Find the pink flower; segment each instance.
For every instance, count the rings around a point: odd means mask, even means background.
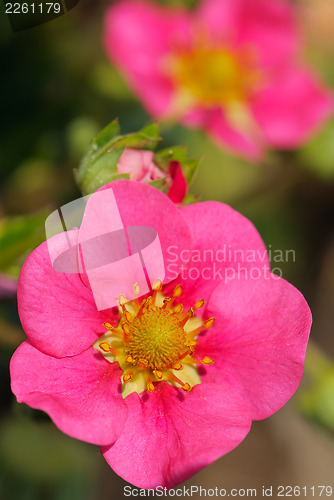
[[[133,90],[139,97],[150,114],[160,119],[177,119],[186,125],[203,129],[220,144],[251,159],[258,159],[266,147],[291,148],[299,146],[326,120],[333,108],[333,101],[330,93],[311,71],[303,67],[299,60],[300,44],[293,6],[283,0],[203,0],[195,12],[163,8],[151,2],[127,0],[111,6],[105,16],[104,46],[111,60],[121,69]]]
[[[11,361],[12,389],[18,400],[48,413],[57,426],[72,437],[100,445],[105,458],[117,474],[138,487],[153,488],[159,485],[173,487],[234,448],[245,438],[253,420],[266,418],[281,408],[297,389],[302,375],[305,353],[311,322],[310,311],[301,293],[283,279],[271,274],[265,246],[252,223],[228,206],[217,202],[198,203],[179,209],[159,190],[142,183],[121,180],[111,183],[119,210],[124,226],[150,226],[158,231],[166,269],[165,284],[157,282],[149,296],[126,303],[120,298],[120,307],[98,311],[85,275],[59,273],[52,268],[46,242],[28,257],[21,272],[18,291],[19,314],[28,339],[15,352]],[[175,266],[179,258],[185,263],[181,268]],[[73,230],[67,235],[74,240],[77,236]],[[101,207],[101,217],[107,216]]]
[[[120,158],[117,165],[117,172],[120,174],[130,174],[130,180],[143,182],[146,183],[165,178],[168,186],[168,197],[177,204],[181,204],[185,197],[187,190],[187,183],[182,171],[182,168],[179,162],[171,161],[166,172],[157,167],[153,160],[154,156],[154,152],[147,150],[139,150],[127,148],[125,149]]]

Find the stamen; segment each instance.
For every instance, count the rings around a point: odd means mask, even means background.
[[[151,382],[150,381],[147,385],[147,390],[152,393],[153,393],[155,388],[154,389],[154,384]]]
[[[196,311],[197,310],[198,310],[202,308],[205,304],[205,300],[204,299],[196,302],[194,307]]]
[[[111,346],[107,342],[103,342],[99,344],[99,347],[105,352],[110,352],[111,350]]]
[[[126,383],[130,381],[132,377],[132,373],[127,373],[123,375],[123,382]]]
[[[127,301],[124,295],[122,293],[119,297],[119,305],[121,306],[125,305],[125,304]]]
[[[214,360],[213,359],[206,356],[206,357],[203,358],[201,362],[206,365],[210,365],[214,364]]]
[[[193,308],[190,308],[185,314],[185,316],[181,322],[180,320],[180,325],[183,327],[187,322],[190,319],[194,316],[194,312]]]
[[[162,281],[159,279],[157,279],[154,284],[153,286],[153,290],[157,291],[157,292],[162,290]]]
[[[209,329],[213,324],[215,320],[215,319],[216,318],[212,317],[210,318],[204,322],[203,327],[207,329]]]
[[[106,328],[106,329],[111,331],[112,330],[115,328],[109,323],[103,323],[104,328]]]
[[[125,312],[125,316],[126,320],[130,323],[131,322],[133,318],[130,312],[128,311]]]
[[[178,371],[183,369],[183,365],[180,363],[176,363],[173,367],[172,369]]]
[[[122,328],[125,333],[129,333],[130,329],[129,328],[129,324],[124,322],[122,325]]]
[[[165,309],[169,308],[170,305],[172,301],[172,298],[168,297],[167,297],[163,300],[163,304],[162,308]]]
[[[199,300],[185,312],[182,302],[174,306],[174,301],[183,294],[181,285],[177,285],[170,296],[164,296],[162,292],[163,285],[161,280],[157,280],[154,284],[152,294],[140,301],[137,297],[128,303],[124,295],[119,295],[119,305],[120,319],[117,327],[108,322],[102,323],[106,331],[94,345],[104,354],[107,361],[111,363],[117,362],[123,371],[121,379],[123,386],[122,390],[124,398],[133,392],[141,393],[146,389],[150,392],[154,392],[156,384],[162,381],[176,385],[186,392],[191,391],[193,386],[202,383],[197,369],[198,365],[212,365],[215,361],[206,355],[201,361],[192,357],[198,343],[197,336],[201,330],[210,328],[214,321],[213,317],[204,321],[199,317],[195,317],[195,311],[202,308],[205,304],[205,299]],[[133,288],[135,293],[139,294],[139,286],[136,282]],[[182,370],[182,381],[174,374]]]
[[[163,375],[161,371],[159,370],[154,370],[153,372],[158,379],[161,380]]]
[[[187,392],[190,392],[192,388],[189,383],[185,383],[182,387],[183,390]]]
[[[177,314],[182,312],[183,310],[183,304],[178,304],[178,305],[174,307],[173,312]]]

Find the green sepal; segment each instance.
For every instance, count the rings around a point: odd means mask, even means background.
[[[180,162],[184,176],[185,176],[187,183],[188,187],[190,185],[194,178],[199,166],[201,160],[199,159],[186,159]]]
[[[158,152],[154,156],[154,163],[160,168],[166,172],[171,161],[176,161],[180,163],[180,164],[188,186],[190,185],[194,177],[199,166],[200,160],[196,159],[187,159],[187,148],[180,146],[175,146],[168,148],[166,148]]]
[[[167,179],[167,176],[165,177],[148,182],[149,185],[158,189],[162,191],[162,192],[166,192],[168,191],[168,187],[166,183]]]
[[[107,151],[86,169],[85,174],[80,184],[78,183],[83,195],[91,194],[104,185],[112,181],[115,175],[117,175],[117,164],[121,155],[125,148],[117,148],[119,149]]]
[[[163,149],[154,154],[154,163],[161,169],[165,171],[167,170],[169,165],[170,161],[176,161],[180,162],[180,163],[186,159],[187,151],[186,147],[178,146],[174,146],[172,147]]]
[[[82,160],[78,170],[74,172],[76,183],[84,195],[89,194],[95,191],[100,187],[114,180],[121,178],[128,178],[117,174],[117,164],[124,148],[143,149],[153,149],[160,139],[159,134],[159,127],[155,124],[151,124],[134,133],[121,135],[118,121],[114,120],[97,135],[90,145],[86,154]]]

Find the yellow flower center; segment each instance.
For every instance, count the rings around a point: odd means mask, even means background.
[[[122,380],[122,393],[124,398],[133,392],[140,393],[147,389],[152,393],[157,382],[164,381],[177,386],[188,392],[195,385],[201,383],[197,368],[199,364],[211,365],[214,361],[209,356],[201,360],[193,358],[194,349],[197,344],[196,338],[201,330],[211,328],[215,318],[210,318],[205,321],[195,315],[195,311],[203,307],[206,301],[202,300],[195,303],[194,307],[184,312],[182,303],[174,304],[176,298],[180,296],[182,292],[180,284],[175,288],[172,297],[165,297],[162,292],[162,284],[159,280],[155,286],[152,294],[141,302],[137,299],[127,302],[124,297],[120,296],[120,311],[121,317],[118,325],[114,327],[108,323],[103,324],[108,331],[95,342],[94,347],[100,351],[108,361],[112,363],[117,362],[123,371]],[[134,290],[139,293],[138,285],[135,283]]]
[[[152,370],[156,369],[161,370],[172,367],[174,363],[185,356],[188,352],[187,339],[186,334],[175,315],[171,311],[158,307],[154,307],[147,310],[145,314],[135,318],[130,324],[129,328],[129,332],[126,336],[126,349],[128,353],[135,360],[145,359],[148,363],[147,367]]]
[[[224,46],[214,45],[204,38],[194,43],[193,47],[187,50],[175,51],[166,63],[166,70],[173,81],[178,92],[178,104],[184,107],[198,104],[209,107],[222,106],[231,103],[244,103],[252,95],[259,85],[261,75],[255,61],[254,53],[247,48],[235,50]]]

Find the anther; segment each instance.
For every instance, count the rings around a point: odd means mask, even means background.
[[[128,322],[131,322],[133,318],[131,313],[128,311],[125,312],[125,317]]]
[[[119,297],[119,305],[122,306],[127,302],[127,301],[124,295],[122,293]]]
[[[196,302],[194,307],[195,309],[196,310],[201,309],[205,304],[205,300],[200,300]]]
[[[163,375],[161,371],[159,370],[154,370],[153,372],[158,379],[161,380]]]
[[[111,347],[107,342],[103,342],[99,344],[99,347],[105,352],[109,352],[111,351]]]
[[[194,317],[194,309],[191,307],[187,312],[189,318],[190,318]]]
[[[215,319],[216,318],[212,317],[210,318],[204,322],[203,327],[207,329],[209,329],[213,324],[215,320]]]
[[[135,294],[138,294],[140,290],[138,283],[136,282],[134,285],[133,289]]]
[[[180,284],[176,286],[173,292],[173,296],[175,297],[179,297],[182,293],[182,288]]]
[[[192,388],[189,383],[185,383],[182,387],[183,390],[187,392],[190,392]]]
[[[214,360],[213,359],[206,356],[206,358],[205,356],[201,362],[202,363],[206,365],[210,365],[214,364]]]
[[[122,325],[122,328],[125,333],[129,333],[130,329],[129,324],[124,322]]]
[[[176,313],[181,313],[183,310],[183,304],[178,304],[178,305],[174,307],[173,312]]]
[[[157,292],[162,290],[162,281],[159,279],[157,279],[153,285],[153,290],[157,291]]]
[[[132,374],[130,373],[126,373],[128,374],[124,374],[123,377],[123,382],[126,383],[130,381],[132,377]]]
[[[183,365],[180,363],[176,363],[173,367],[172,369],[178,371],[183,369]]]
[[[180,320],[180,326],[183,327],[187,322],[190,319],[194,316],[194,312],[193,308],[191,308],[186,312],[185,316],[181,322]]]
[[[131,364],[135,361],[134,360],[132,356],[130,355],[128,355],[125,360],[126,363]]]
[[[114,327],[109,323],[103,323],[104,328],[106,328],[106,329],[111,331],[111,329],[112,331]]]
[[[147,390],[152,393],[153,391],[154,393],[154,384],[151,382],[147,384]]]

